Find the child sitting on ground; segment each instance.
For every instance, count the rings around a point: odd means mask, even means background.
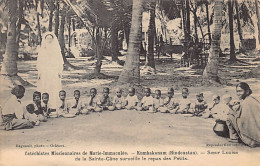
[[[83,108],[85,107],[85,105],[80,98],[80,92],[79,90],[75,90],[74,93],[74,99],[75,100],[71,101],[71,106],[72,106],[70,110],[70,113],[77,115],[81,114],[79,113],[86,114],[88,113],[88,110]]]
[[[47,120],[47,116],[46,118],[43,113],[43,109],[41,105],[41,93],[37,91],[36,90],[33,94],[33,98],[34,112],[37,116],[39,121],[44,122],[48,121]]]
[[[153,109],[153,97],[151,95],[151,89],[149,88],[145,88],[144,91],[145,95],[142,99],[140,103],[138,104],[137,109],[139,111],[146,111],[152,109]]]
[[[113,108],[112,104],[109,94],[110,92],[108,91],[110,91],[108,87],[105,87],[103,90],[103,94],[100,99],[101,106],[102,110],[107,110],[114,111],[114,106]]]
[[[204,99],[203,93],[199,93],[196,95],[197,101],[195,103],[195,107],[194,109],[193,116],[199,116],[199,117],[203,115],[205,113],[208,106],[205,100]]]
[[[136,95],[135,94],[135,88],[129,88],[128,90],[128,94],[125,100],[126,100],[126,109],[129,110],[136,110],[137,105],[139,101]]]
[[[178,103],[174,101],[173,97],[174,95],[174,90],[173,88],[169,88],[167,92],[168,95],[167,98],[164,99],[164,106],[159,108],[159,110],[161,113],[165,113],[169,112],[174,109],[178,106]]]
[[[161,91],[159,90],[155,90],[155,97],[153,99],[153,110],[149,110],[148,112],[153,113],[158,112],[160,107],[163,107],[164,103],[163,99],[161,97]]]
[[[60,99],[56,109],[57,111],[58,116],[69,118],[75,117],[75,114],[74,113],[70,113],[70,105],[68,101],[66,99],[66,92],[63,90],[62,89],[59,93],[59,97]]]
[[[223,99],[222,103],[218,104],[212,112],[213,116],[213,118],[217,120],[226,121],[227,119],[228,114],[230,109],[232,109],[232,107],[230,103],[232,99],[232,97],[230,95],[226,94],[222,96],[222,101]]]
[[[49,98],[49,94],[47,93],[43,93],[42,96],[42,100],[43,104],[42,104],[43,106],[42,107],[43,113],[45,117],[57,117],[56,110],[54,109],[53,108],[49,103],[48,105]]]
[[[99,99],[96,97],[97,91],[95,88],[91,88],[90,91],[90,96],[87,100],[87,110],[95,112],[101,112],[102,110],[100,106],[100,104],[101,104]]]
[[[33,125],[37,126],[41,124],[40,123],[38,115],[35,114],[35,108],[34,104],[28,104],[26,107],[26,111],[24,115],[24,118],[30,121]]]
[[[205,112],[202,116],[205,118],[213,118],[213,117],[216,113],[215,109],[216,110],[217,110],[219,106],[220,102],[220,96],[216,95],[213,95],[212,100],[213,100],[213,104],[212,102],[211,106],[209,106],[206,112],[206,114]]]
[[[191,113],[190,106],[191,108],[191,103],[189,99],[188,100],[189,92],[188,88],[183,88],[182,91],[182,98],[179,103],[179,106],[172,110],[170,110],[170,113],[183,114]]]
[[[115,95],[112,101],[114,108],[114,109],[119,110],[125,108],[125,106],[126,102],[124,97],[122,95],[122,90],[121,88],[117,88],[116,91],[116,97]]]

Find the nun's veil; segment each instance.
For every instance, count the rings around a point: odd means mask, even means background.
[[[46,33],[45,33],[43,38],[42,41],[41,46],[39,50],[37,60],[37,64],[38,74],[40,74],[45,71],[42,70],[47,70],[49,69],[54,70],[58,70],[59,75],[62,71],[64,62],[62,57],[60,45],[58,40],[56,36],[53,32],[48,32]],[[49,36],[49,35],[53,37],[53,40],[51,44],[47,44],[47,42],[46,37]]]

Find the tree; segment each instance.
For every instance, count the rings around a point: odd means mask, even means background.
[[[232,0],[228,0],[228,7],[229,23],[230,39],[230,61],[232,62],[236,61],[235,49],[234,38],[233,22],[234,17],[233,16],[233,4]]]
[[[58,37],[59,23],[59,0],[56,0],[55,9],[54,22],[55,20],[54,34],[55,32],[56,37]]]
[[[7,86],[17,85],[15,84],[29,85],[29,83],[25,81],[20,77],[18,76],[17,59],[17,53],[19,49],[17,46],[16,40],[17,34],[16,35],[18,14],[17,12],[18,6],[18,0],[9,0],[5,3],[7,4],[8,12],[8,21],[7,40],[6,47],[5,51],[2,68],[1,73],[2,77],[6,78],[5,82]]]
[[[207,17],[207,25],[209,37],[209,43],[211,43],[211,39],[210,26],[209,12],[208,4],[209,6],[208,0],[205,0],[206,13]]]
[[[209,52],[209,56],[207,65],[203,73],[203,77],[207,80],[215,82],[219,82],[218,71],[218,64],[220,49],[220,44],[222,25],[222,17],[223,1],[221,0],[217,0],[215,1],[214,10],[214,28],[212,34],[212,38],[211,47]]]
[[[259,47],[260,43],[260,18],[259,7],[258,0],[255,0],[256,11],[257,21],[258,30],[258,34],[257,38],[258,36],[258,42],[257,44]],[[260,47],[256,49],[258,49],[259,51]],[[255,28],[257,28],[256,26]]]
[[[154,40],[156,35],[155,24],[155,5],[156,5],[154,1],[153,0],[150,4],[150,18],[149,22],[148,37],[148,49],[147,62],[147,66],[149,66],[153,68],[154,70],[155,68],[154,51]]]
[[[52,28],[53,24],[53,19],[55,7],[54,0],[49,0],[47,4],[48,4],[49,10],[50,11],[49,16],[49,24],[48,29],[51,33],[52,32],[53,26]]]
[[[133,0],[132,17],[130,33],[129,40],[129,44],[127,53],[126,58],[126,62],[121,73],[119,77],[118,82],[122,83],[139,84],[140,82],[140,76],[139,59],[139,55],[141,40],[141,34],[142,36],[141,29],[142,18],[143,6],[143,0]]]
[[[63,3],[63,7],[60,11],[60,14],[59,14],[61,17],[59,25],[60,25],[58,34],[58,38],[61,49],[62,56],[64,61],[64,67],[69,67],[73,69],[82,69],[79,67],[75,66],[68,62],[68,61],[65,54],[66,47],[65,47],[64,30],[66,21],[66,17],[70,17],[67,14],[68,9],[69,11],[69,5],[68,7],[65,3],[61,2]]]
[[[244,47],[243,37],[243,33],[240,21],[240,20],[239,5],[237,0],[235,0],[236,17],[237,19],[237,26],[240,42],[240,48],[239,46],[240,51],[244,52],[245,50],[244,51],[245,47],[244,49],[245,45]]]

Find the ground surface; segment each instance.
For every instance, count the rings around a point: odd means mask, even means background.
[[[227,139],[216,136],[212,130],[215,122],[211,119],[205,119],[193,117],[185,117],[181,115],[160,114],[162,113],[151,114],[143,112],[127,111],[119,111],[111,112],[107,111],[102,113],[92,113],[86,116],[81,115],[73,119],[57,118],[59,119],[49,119],[48,121],[33,129],[28,130],[8,131],[0,131],[1,147],[10,148],[15,144],[56,143],[61,143],[67,145],[94,145],[129,146],[136,146],[140,145],[147,146],[181,146],[204,147],[208,144],[221,143],[221,144],[228,143]],[[235,85],[240,81],[245,81],[250,84],[253,91],[253,96],[260,98],[259,78],[244,78],[244,73],[249,71],[256,67],[259,62],[251,61],[257,57],[254,53],[249,55],[238,55],[239,58],[250,64],[239,64],[227,65],[221,60],[219,74],[224,84],[220,86],[202,85],[201,73],[202,69],[191,69],[179,66],[179,56],[175,56],[173,61],[162,59],[156,62],[157,75],[142,75],[141,80],[142,87],[151,87],[152,91],[156,89],[161,89],[164,97],[168,87],[174,87],[175,91],[175,97],[180,98],[182,87],[189,87],[191,100],[195,101],[195,94],[203,91],[206,101],[211,102],[213,93],[221,95],[227,93],[231,94],[235,99]],[[114,91],[116,83],[116,79],[112,78],[108,79],[86,79],[88,74],[92,72],[94,67],[94,61],[88,61],[86,57],[77,59],[69,59],[70,63],[84,68],[81,70],[76,70],[64,71],[62,82],[64,88],[67,92],[68,98],[72,98],[73,90],[78,89],[82,92],[82,98],[86,98],[89,94],[89,88],[96,87],[100,92],[104,86],[109,86],[112,90],[111,95],[114,95]],[[35,85],[37,84],[37,71],[35,65],[37,61],[21,61],[18,63],[19,75],[26,80]],[[119,76],[122,67],[104,59],[102,68],[102,72],[111,76]],[[27,87],[25,96],[22,100],[27,101],[31,100],[32,92],[36,90],[36,87]],[[10,91],[4,89],[1,95],[1,105],[8,99]],[[248,151],[248,147],[239,144],[239,149]]]

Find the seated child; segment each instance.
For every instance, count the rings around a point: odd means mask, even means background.
[[[75,113],[70,113],[70,105],[68,101],[66,99],[66,92],[63,90],[62,89],[59,93],[59,97],[60,99],[56,109],[57,111],[58,117],[60,116],[69,118],[74,117],[75,117]]]
[[[201,116],[205,113],[208,106],[205,100],[204,99],[203,93],[200,93],[196,95],[197,101],[195,102],[195,106],[193,114],[193,116]]]
[[[214,127],[213,126],[213,131],[218,135],[224,137],[229,137],[229,132],[227,124],[228,113],[229,115],[231,108],[232,110],[232,106],[230,106],[230,101],[231,103],[232,97],[230,95],[226,94],[222,96],[222,102],[215,106],[213,112],[214,110],[213,118],[214,118],[216,123]]]
[[[216,113],[216,111],[214,110],[218,109],[218,108],[220,101],[220,96],[216,95],[213,95],[212,100],[213,100],[213,104],[212,102],[211,106],[209,106],[207,111],[202,116],[205,118],[213,118],[213,117]]]
[[[74,99],[76,100],[71,101],[71,106],[72,106],[70,110],[70,113],[72,113],[76,115],[79,115],[80,113],[87,114],[88,112],[88,110],[83,108],[86,106],[85,105],[80,98],[80,92],[79,90],[75,90],[74,93]]]
[[[125,97],[126,103],[126,109],[128,110],[132,110],[132,109],[136,110],[136,107],[139,101],[136,95],[135,94],[135,88],[129,88],[128,90],[128,94],[126,98]]]
[[[124,97],[122,95],[122,90],[123,89],[120,88],[116,89],[116,97],[115,95],[112,101],[113,105],[116,110],[119,110],[125,108],[125,106],[126,102]]]
[[[28,104],[26,107],[26,111],[24,115],[24,118],[30,121],[33,125],[37,126],[41,124],[40,123],[38,115],[35,114],[35,108],[34,104]]]
[[[173,88],[169,88],[167,92],[168,96],[165,100],[164,98],[165,103],[164,101],[164,106],[159,108],[159,111],[162,113],[164,113],[171,112],[169,111],[175,109],[178,105],[179,104],[175,102],[173,98],[174,94],[174,90]]]
[[[43,106],[42,107],[44,116],[47,117],[57,117],[56,110],[54,109],[53,108],[49,103],[48,105],[49,98],[49,94],[47,93],[43,93],[42,96],[42,100],[43,104],[42,104]]]
[[[227,119],[228,113],[229,115],[229,110],[232,109],[232,105],[231,107],[230,103],[232,99],[232,97],[230,95],[226,94],[222,96],[222,101],[223,99],[222,103],[218,104],[214,109],[213,112],[214,110],[213,114],[213,118],[217,120],[226,121]]]
[[[43,109],[41,105],[41,93],[37,91],[36,90],[33,94],[33,98],[34,112],[38,117],[38,120],[42,122],[46,122],[47,121],[47,117],[45,117],[43,113]]]
[[[150,109],[152,109],[153,105],[153,97],[151,95],[151,89],[149,88],[145,88],[144,91],[145,95],[142,99],[141,101],[138,105],[137,110],[140,111],[146,111]]]
[[[106,86],[103,90],[103,94],[100,99],[100,103],[101,103],[100,105],[102,109],[103,110],[107,110],[114,111],[114,106],[113,108],[112,103],[109,95],[110,91],[109,93],[109,88],[107,87]]]
[[[101,112],[102,110],[102,108],[100,106],[101,103],[99,99],[96,97],[97,91],[95,88],[91,88],[90,91],[90,96],[87,100],[87,110],[95,112]]]
[[[160,107],[163,107],[164,103],[163,99],[161,97],[161,91],[160,90],[156,90],[155,93],[155,97],[153,99],[153,109],[148,111],[148,112],[152,112],[153,113],[158,112]]]
[[[179,102],[179,106],[178,106],[174,109],[170,110],[170,113],[183,114],[191,113],[190,107],[191,105],[191,103],[189,99],[188,100],[189,92],[188,88],[183,88],[182,91],[182,98]]]

